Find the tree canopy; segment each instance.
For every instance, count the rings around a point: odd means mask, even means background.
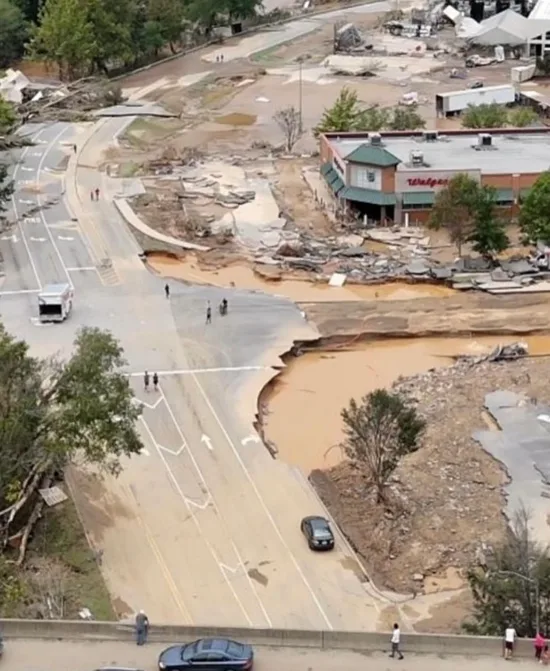
[[[14,192],[14,186],[13,181],[8,178],[8,170],[5,164],[0,163],[0,231],[4,230],[7,225],[7,220],[5,214],[9,203]]]
[[[418,449],[418,440],[426,424],[417,414],[415,409],[408,406],[400,396],[379,388],[362,398],[360,404],[351,398],[348,408],[343,409],[341,413],[344,424],[345,441],[342,446],[347,457],[363,469],[376,492],[377,502],[386,501],[385,488],[389,477],[399,463],[400,458]]]
[[[541,174],[522,202],[519,218],[519,222],[525,243],[535,244],[540,241],[546,244],[550,244],[550,170]]]
[[[436,230],[443,228],[447,229],[450,239],[457,247],[457,254],[461,254],[463,245],[467,242],[471,243],[473,250],[484,256],[490,257],[505,250],[509,244],[504,221],[496,214],[496,191],[488,186],[482,186],[467,174],[459,173],[450,180],[447,186],[437,193],[429,221],[429,226]]]
[[[5,68],[9,66],[24,55],[24,48],[27,37],[28,27],[24,14],[20,7],[11,0],[0,0],[0,68]]]
[[[70,461],[77,459],[118,473],[121,457],[139,453],[143,447],[135,426],[142,408],[134,401],[128,379],[120,370],[125,363],[120,345],[110,333],[94,328],[83,328],[79,332],[74,345],[74,352],[67,361],[43,360],[30,356],[27,344],[12,337],[0,324],[0,457],[0,551],[27,520],[27,515],[20,516],[42,480],[55,470],[61,470]]]
[[[525,127],[535,123],[539,118],[536,112],[532,109],[528,107],[520,107],[509,109],[504,106],[497,103],[489,103],[491,104],[470,105],[463,113],[461,117],[462,125],[467,128],[478,129],[502,128],[507,126],[520,127]]]

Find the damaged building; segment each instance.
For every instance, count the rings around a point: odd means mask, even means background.
[[[550,127],[536,130],[521,129],[491,130],[479,133],[468,130],[450,130],[443,134],[433,131],[366,133],[327,133],[320,136],[321,173],[343,210],[352,210],[375,222],[394,221],[401,224],[424,224],[429,217],[437,192],[443,189],[456,174],[466,174],[481,184],[493,187],[496,191],[496,203],[503,216],[511,216],[517,213],[518,205],[540,175],[548,169],[548,157],[550,153]]]

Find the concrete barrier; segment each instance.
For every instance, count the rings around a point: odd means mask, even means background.
[[[384,652],[389,650],[390,633],[342,631],[326,631],[216,627],[196,627],[173,625],[157,625],[150,628],[150,641],[160,643],[182,643],[198,638],[209,636],[225,637],[248,642],[255,646],[310,648],[333,650],[343,649],[371,652]],[[0,621],[0,628],[6,639],[14,638],[25,639],[33,638],[66,640],[129,641],[133,639],[134,631],[132,624],[118,622],[26,620],[5,619]],[[503,651],[502,638],[450,635],[414,634],[402,634],[402,650],[409,654],[424,654],[498,657]],[[517,643],[515,654],[519,657],[533,657],[533,640],[523,639]]]

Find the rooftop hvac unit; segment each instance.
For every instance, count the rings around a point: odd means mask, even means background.
[[[423,140],[426,142],[434,142],[438,140],[438,132],[433,130],[426,130],[428,131],[423,131]]]
[[[478,145],[481,147],[491,147],[492,145],[492,139],[493,139],[491,135],[486,133],[480,133],[478,136]]]
[[[370,144],[376,146],[380,146],[382,143],[382,137],[380,133],[376,133],[372,132],[374,133],[369,133],[368,137],[369,137]]]
[[[410,152],[410,163],[413,165],[423,165],[424,163],[424,156],[422,152],[420,151],[415,150]]]

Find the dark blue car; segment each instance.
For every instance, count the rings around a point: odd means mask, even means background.
[[[183,645],[172,646],[164,650],[159,656],[158,665],[160,671],[187,671],[195,669],[200,669],[206,671],[250,671],[253,666],[253,651],[251,646],[227,639],[215,638],[205,638]]]

